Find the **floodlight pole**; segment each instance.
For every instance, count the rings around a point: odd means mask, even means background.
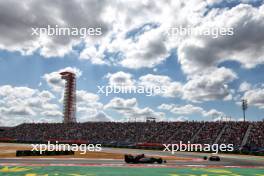
[[[247,100],[246,99],[242,99],[242,105],[243,115],[244,121],[245,123],[246,119],[245,114],[246,116],[245,111],[247,110],[248,106]]]

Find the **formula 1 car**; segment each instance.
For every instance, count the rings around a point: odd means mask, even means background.
[[[126,154],[124,157],[125,162],[128,163],[134,164],[143,163],[152,164],[156,163],[160,164],[165,163],[167,162],[161,158],[147,157],[143,154],[138,155],[134,156],[129,154]]]
[[[209,157],[209,161],[220,161],[220,157],[216,155],[211,156]]]
[[[220,157],[216,155],[212,155],[208,158],[207,156],[204,156],[204,160],[208,160],[207,159],[210,161],[220,161]]]

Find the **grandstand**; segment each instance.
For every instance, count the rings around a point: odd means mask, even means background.
[[[220,121],[216,122],[204,122],[191,121],[187,122],[98,122],[76,123],[71,123],[67,124],[63,123],[40,123],[22,124],[12,128],[8,128],[0,132],[0,140],[4,141],[31,142],[43,142],[52,141],[90,143],[100,143],[106,145],[118,146],[122,145],[127,146],[133,145],[137,143],[149,143],[154,144],[175,143],[191,141],[192,143],[209,144],[217,143],[234,144],[235,149],[239,149],[246,147],[252,150],[256,150],[263,149],[264,145],[264,122],[237,122],[233,121],[227,122]]]

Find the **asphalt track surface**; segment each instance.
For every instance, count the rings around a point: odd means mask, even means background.
[[[200,153],[181,152],[177,152],[173,155],[180,158],[187,158],[188,160],[181,159],[177,160],[170,160],[165,163],[160,165],[156,164],[153,165],[149,164],[143,166],[146,167],[199,167],[222,167],[231,168],[233,167],[258,168],[258,167],[263,168],[264,166],[264,157],[251,156],[233,155],[219,155],[222,161],[218,162],[215,162],[204,160],[203,159],[204,156],[210,156],[210,154]],[[122,167],[140,167],[143,165],[133,164],[126,164],[123,160],[119,159],[101,159],[71,158],[55,158],[57,157],[49,158],[28,158],[22,157],[20,158],[0,158],[0,165],[4,166],[11,165],[9,166],[15,165],[14,166],[18,165],[25,166],[29,165],[32,166],[46,166],[44,165],[53,166],[99,166]],[[170,152],[157,151],[151,150],[127,149],[121,149],[103,148],[103,152],[118,153],[127,154],[141,154],[143,153],[148,156],[173,156]]]

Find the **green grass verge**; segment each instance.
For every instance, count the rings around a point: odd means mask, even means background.
[[[0,167],[0,175],[9,176],[264,176],[264,169],[236,168],[141,168],[109,167],[94,167],[64,166],[58,166],[40,167],[32,166],[34,167],[29,166],[17,167],[13,166],[7,167]]]

